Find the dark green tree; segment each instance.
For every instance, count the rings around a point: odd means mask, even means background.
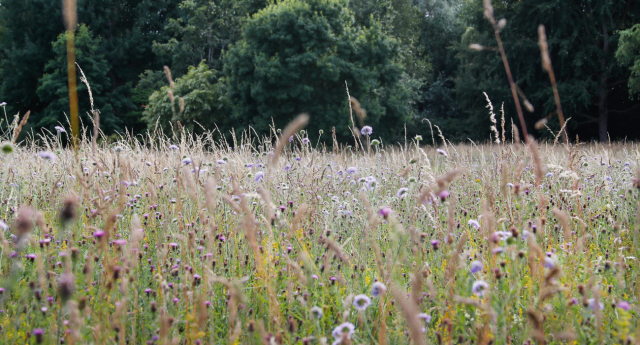
[[[202,61],[197,67],[190,66],[188,73],[175,80],[172,91],[168,86],[164,86],[158,91],[153,92],[145,109],[143,116],[150,130],[154,130],[157,123],[165,133],[171,133],[172,127],[176,129],[177,120],[189,131],[201,134],[205,129],[214,130],[216,126],[227,127],[231,125],[228,121],[229,108],[226,99],[226,83],[219,80],[220,72],[211,69]],[[174,101],[172,103],[169,94],[170,89],[174,97]],[[181,98],[185,107],[181,110]]]
[[[632,97],[636,94],[640,94],[640,24],[636,24],[631,28],[620,32],[620,43],[616,53],[616,57],[622,65],[629,66],[630,72],[630,76],[628,84],[630,96]]]
[[[109,93],[105,91],[111,87],[111,81],[107,76],[109,66],[104,56],[99,50],[101,39],[95,38],[86,25],[80,25],[77,30],[75,38],[75,47],[76,61],[84,73],[90,85],[94,100],[94,107],[101,111],[101,127],[106,133],[118,128],[119,122],[112,112],[114,107],[122,107],[120,103],[130,103],[126,95],[119,93]],[[37,90],[38,97],[48,105],[38,114],[35,125],[39,127],[46,127],[53,131],[53,127],[61,123],[66,125],[65,114],[69,112],[67,65],[66,34],[60,34],[58,38],[53,44],[53,49],[55,56],[45,67],[45,74],[40,80],[40,84]],[[78,87],[79,109],[85,125],[91,124],[85,114],[91,110],[89,94],[85,85],[80,83]]]
[[[581,134],[581,139],[596,138],[602,141],[607,140],[610,118],[615,114],[620,123],[632,120],[628,111],[629,102],[626,96],[626,70],[619,65],[614,57],[620,35],[620,30],[628,28],[640,19],[640,3],[630,0],[608,1],[582,0],[556,0],[526,1],[509,0],[493,2],[496,19],[506,18],[506,24],[501,35],[515,81],[535,108],[534,114],[524,114],[530,125],[537,120],[552,113],[555,107],[548,75],[542,70],[538,42],[538,24],[545,24],[549,46],[565,117],[572,117],[572,130]],[[463,6],[461,17],[469,28],[463,36],[459,49],[460,67],[456,83],[458,101],[469,114],[469,124],[476,128],[487,128],[477,134],[476,138],[487,138],[489,125],[483,90],[487,92],[497,109],[503,101],[508,117],[516,114],[500,54],[492,47],[496,47],[493,28],[483,16],[484,11],[482,1],[466,1]],[[467,48],[471,42],[490,48],[480,52],[471,51]],[[628,130],[621,126],[614,129],[619,137],[630,134]],[[559,131],[557,121],[550,125]]]
[[[168,60],[173,74],[179,76],[187,72],[189,66],[196,66],[203,60],[212,68],[221,69],[220,61],[222,57],[222,53],[228,45],[237,41],[241,34],[241,27],[247,16],[244,2],[235,0],[185,0],[179,6],[183,16],[171,20],[164,28],[172,37],[165,43],[154,42],[153,49],[156,54]]]
[[[397,43],[384,34],[377,23],[366,29],[352,26],[353,18],[345,0],[312,0],[302,1],[286,0],[270,6],[254,15],[244,28],[242,39],[224,55],[224,71],[229,80],[229,99],[234,108],[234,121],[245,128],[251,126],[260,132],[266,133],[273,120],[277,128],[283,128],[297,113],[308,112],[312,118],[308,129],[313,136],[321,129],[329,132],[334,125],[339,139],[346,140],[349,136],[350,120],[348,103],[345,88],[345,80],[352,96],[358,99],[367,111],[366,123],[374,127],[374,133],[390,140],[399,134],[403,124],[411,117],[408,102],[409,94],[407,89],[401,85],[402,67],[397,63],[398,53]]]

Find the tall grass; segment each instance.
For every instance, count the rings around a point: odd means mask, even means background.
[[[184,133],[168,136],[155,132],[143,138],[124,137],[113,145],[84,136],[76,153],[63,147],[67,132],[42,136],[3,155],[0,172],[1,216],[7,228],[1,232],[0,343],[97,343],[214,344],[373,343],[377,344],[476,343],[637,343],[638,335],[639,274],[638,179],[640,152],[637,144],[554,145],[546,142],[534,147],[518,143],[428,147],[415,140],[408,147],[372,145],[369,153],[342,148],[329,153],[307,141],[304,132],[295,129],[291,143],[285,137],[273,147],[271,138],[253,139],[243,136],[230,143]]]

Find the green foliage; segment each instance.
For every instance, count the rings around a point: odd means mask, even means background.
[[[75,37],[75,48],[76,62],[84,72],[91,87],[95,102],[94,107],[101,111],[101,128],[108,133],[119,127],[118,119],[113,114],[114,109],[128,106],[130,102],[126,94],[121,89],[110,93],[106,91],[113,86],[107,75],[109,66],[104,56],[99,50],[101,39],[94,36],[86,25],[79,25]],[[43,110],[35,115],[33,120],[36,126],[49,128],[51,130],[60,123],[66,124],[65,115],[69,111],[67,67],[67,34],[61,34],[53,44],[53,49],[55,56],[45,67],[46,74],[41,78],[37,93],[40,99],[48,104]],[[89,95],[85,84],[79,83],[78,88],[78,94],[80,115],[85,119],[85,124],[89,124],[85,114],[91,110]]]
[[[329,132],[334,125],[339,139],[343,140],[349,137],[350,118],[345,86],[346,80],[351,95],[359,100],[367,112],[366,123],[374,127],[375,134],[391,139],[409,118],[410,110],[407,103],[409,92],[400,82],[402,67],[397,63],[398,47],[396,42],[383,33],[379,25],[374,23],[369,29],[351,26],[353,17],[343,0],[316,0],[300,1],[286,0],[260,11],[249,20],[244,29],[242,39],[229,50],[224,59],[224,70],[229,79],[229,96],[234,108],[234,119],[237,125],[251,126],[259,132],[266,132],[273,121],[277,128],[283,128],[297,113],[308,112],[312,118],[308,130],[313,136],[321,129]]]
[[[631,28],[620,32],[620,40],[618,49],[616,53],[616,57],[622,65],[629,66],[631,73],[628,84],[630,91],[630,98],[635,94],[640,94],[640,24],[636,24]]]
[[[219,72],[208,68],[208,66],[202,61],[197,67],[190,66],[187,74],[175,80],[175,85],[172,91],[168,86],[162,87],[159,91],[155,91],[149,98],[149,102],[144,111],[143,117],[147,124],[149,129],[153,131],[157,122],[166,133],[170,133],[178,120],[189,131],[197,133],[203,132],[202,125],[207,129],[211,130],[218,126],[228,125],[228,116],[229,110],[225,99],[226,87],[224,80],[219,80]],[[173,105],[168,94],[170,89],[175,97]],[[184,111],[180,110],[180,99],[184,99]]]
[[[625,90],[614,90],[626,79],[625,70],[618,65],[614,57],[619,36],[618,28],[628,28],[635,18],[640,18],[640,6],[635,1],[567,1],[561,0],[527,1],[508,0],[493,3],[496,20],[506,18],[506,27],[500,32],[514,79],[535,108],[535,112],[525,114],[531,132],[533,122],[552,113],[556,109],[547,73],[542,70],[538,42],[538,24],[545,24],[549,48],[565,116],[572,118],[570,130],[582,130],[581,139],[596,138],[607,140],[608,118],[623,113],[628,106],[612,97]],[[501,57],[494,48],[479,52],[468,50],[469,43],[477,43],[487,47],[497,47],[493,29],[483,14],[482,1],[465,1],[460,18],[469,26],[457,49],[460,62],[456,85],[459,103],[468,115],[467,125],[482,129],[475,132],[474,139],[488,137],[489,123],[483,91],[487,92],[496,108],[504,101],[507,117],[517,117]],[[556,130],[561,129],[555,117],[549,125]],[[588,125],[597,122],[597,127]]]
[[[180,9],[183,13],[182,17],[175,19],[171,19],[164,29],[173,36],[165,43],[154,42],[153,50],[157,55],[168,58],[173,74],[179,76],[187,71],[189,66],[197,65],[203,60],[210,66],[217,69],[221,68],[220,63],[224,49],[230,44],[235,42],[241,36],[241,27],[245,20],[245,2],[234,0],[187,0],[180,3]]]

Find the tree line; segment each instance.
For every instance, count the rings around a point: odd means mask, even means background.
[[[502,109],[510,127],[511,119],[516,119],[515,107],[501,58],[497,51],[493,27],[484,16],[483,0],[78,0],[78,25],[75,36],[76,59],[92,89],[94,107],[100,111],[102,130],[109,134],[126,130],[136,134],[159,127],[171,132],[178,124],[189,131],[215,130],[219,136],[250,129],[264,135],[272,125],[281,129],[299,112],[310,114],[309,136],[330,142],[333,133],[339,142],[349,140],[351,127],[372,126],[374,136],[391,143],[419,134],[426,135],[436,124],[451,141],[487,140],[491,125],[486,98],[490,99],[496,112]],[[543,138],[555,136],[560,128],[549,77],[542,67],[537,26],[546,26],[547,40],[570,138],[577,136],[582,140],[640,139],[640,106],[640,2],[629,0],[549,0],[529,1],[505,0],[493,3],[495,17],[500,21],[500,33],[521,100],[530,106],[524,116],[531,133]],[[61,1],[39,0],[3,0],[0,4],[0,97],[7,115],[31,113],[26,133],[65,124],[69,106],[67,85],[66,48]],[[85,84],[79,83],[78,90],[82,124],[90,125],[90,100]],[[366,111],[366,117],[352,115],[346,89]],[[535,132],[533,124],[547,118],[546,128]]]

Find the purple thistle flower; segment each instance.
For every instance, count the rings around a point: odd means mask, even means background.
[[[628,302],[624,301],[620,301],[617,303],[617,307],[626,311],[629,311],[630,309],[630,304]]]
[[[40,151],[39,154],[40,157],[46,160],[51,160],[51,161],[55,160],[55,155],[52,153],[48,151]]]
[[[476,229],[480,229],[480,225],[478,221],[474,219],[472,219],[468,221],[468,224],[476,228]]]
[[[397,196],[399,199],[403,199],[408,193],[408,188],[404,187],[402,188],[400,188],[397,192]]]
[[[481,261],[476,260],[471,263],[471,272],[474,274],[479,272],[483,269],[483,265]]]
[[[485,281],[481,280],[476,280],[472,285],[472,292],[479,297],[482,297],[487,289],[489,288],[489,286]]]
[[[595,300],[594,298],[590,298],[589,300],[588,298],[588,306],[591,310],[595,310],[596,306]],[[604,304],[601,302],[599,302],[598,305],[599,308],[597,309],[601,310],[604,309]]]
[[[331,334],[333,335],[335,339],[339,340],[343,339],[343,335],[347,334],[346,335],[347,339],[351,339],[350,338],[354,333],[355,335],[355,327],[352,323],[348,322],[345,322],[335,327]]]
[[[438,195],[442,201],[445,201],[450,195],[449,191],[448,190],[445,190],[441,191]]]
[[[377,212],[386,219],[388,218],[388,217],[391,213],[391,208],[388,206],[386,206],[382,208]]]
[[[353,304],[356,309],[360,311],[362,311],[366,310],[369,305],[371,304],[371,300],[368,296],[361,294],[354,297]]]
[[[36,343],[40,344],[41,343],[43,342],[44,330],[40,328],[35,328],[32,333],[36,339]]]
[[[372,134],[372,127],[368,126],[364,126],[361,130],[361,134],[363,135],[367,135],[367,136]]]
[[[420,313],[415,316],[419,319],[420,319],[424,320],[426,323],[430,323],[432,318],[429,314],[425,313]]]
[[[353,174],[357,173],[357,167],[348,167],[350,168],[346,168],[348,169],[346,170],[348,174]]]
[[[386,285],[379,281],[376,281],[372,286],[371,290],[373,297],[377,297],[386,292]]]

